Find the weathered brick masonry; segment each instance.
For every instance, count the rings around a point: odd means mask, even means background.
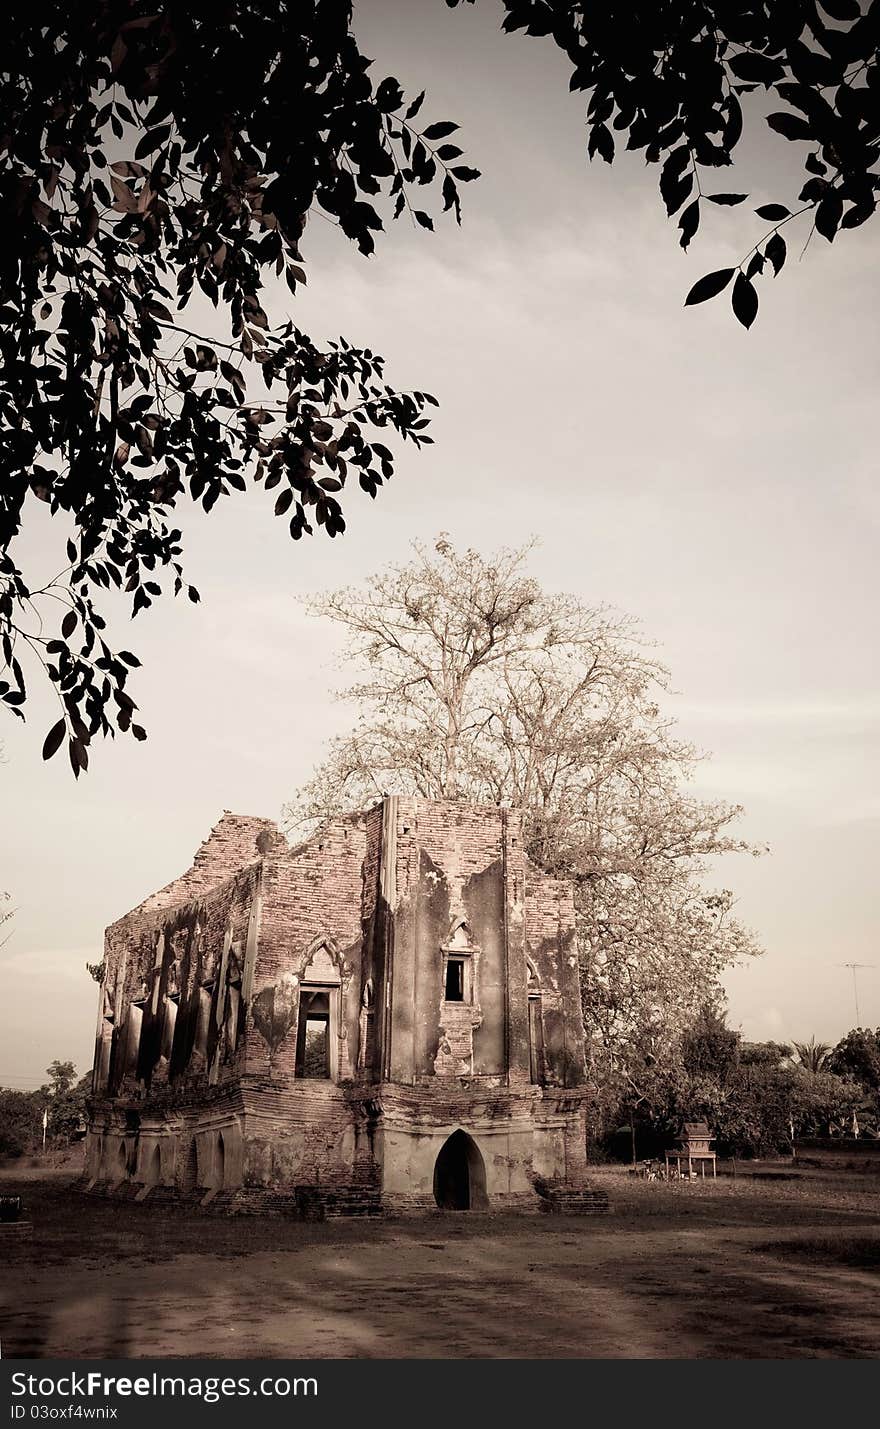
[[[518,815],[498,808],[389,797],[369,812],[332,821],[309,841],[293,849],[270,821],[225,813],[197,854],[192,869],[107,929],[85,1173],[89,1189],[156,1199],[180,1194],[236,1208],[276,1207],[320,1212],[517,1206],[583,1210],[594,1204],[586,1178],[584,1056],[571,889],[530,865],[523,853]]]

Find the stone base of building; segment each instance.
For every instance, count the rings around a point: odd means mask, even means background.
[[[593,1214],[607,1207],[607,1200],[587,1179],[583,1092],[568,1089],[502,1084],[496,1079],[452,1079],[428,1085],[303,1083],[281,1090],[240,1083],[233,1095],[189,1106],[182,1102],[94,1105],[86,1148],[86,1168],[81,1188],[91,1193],[158,1204],[174,1199],[219,1214],[283,1214],[304,1219],[452,1211]]]
[[[134,1182],[111,1183],[106,1181],[80,1180],[76,1188],[84,1194],[120,1201],[148,1202],[150,1206],[169,1205],[186,1206],[207,1214],[230,1216],[273,1216],[306,1221],[320,1221],[339,1218],[433,1217],[442,1218],[459,1215],[459,1211],[438,1206],[434,1198],[398,1195],[391,1198],[383,1197],[379,1189],[360,1186],[344,1186],[322,1189],[311,1186],[295,1186],[285,1192],[264,1188],[239,1188],[234,1190],[181,1192],[177,1189],[144,1185]],[[499,1198],[476,1213],[488,1215],[511,1214],[593,1216],[609,1212],[609,1200],[604,1190],[590,1187],[578,1189],[536,1190],[529,1195]]]

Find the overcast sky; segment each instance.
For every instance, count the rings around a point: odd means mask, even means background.
[[[656,172],[632,157],[612,168],[586,162],[582,99],[568,94],[565,60],[549,41],[499,35],[500,7],[489,0],[451,12],[438,0],[360,0],[356,28],[379,76],[393,73],[412,95],[427,86],[424,120],[453,118],[482,181],[465,187],[463,229],[439,218],[434,236],[400,221],[367,261],[318,218],[306,236],[310,288],[291,311],[315,339],[343,334],[386,355],[391,383],[430,390],[441,400],[432,449],[403,451],[395,479],[375,500],[349,492],[346,536],[290,542],[262,492],[221,502],[209,518],[187,518],[188,576],[202,591],[201,605],[168,601],[110,633],[144,660],[133,690],[151,737],[93,748],[91,773],[76,785],[62,756],[43,766],[39,747],[55,713],[37,679],[27,728],[6,720],[0,888],[8,888],[18,913],[0,957],[0,1085],[35,1086],[55,1056],[89,1067],[97,994],[82,965],[101,958],[103,927],[182,870],[223,809],[275,816],[350,717],[332,701],[334,634],[303,615],[296,598],[319,588],[355,582],[441,530],[484,551],[541,537],[531,568],[544,585],[636,615],[674,675],[668,706],[683,734],[714,754],[697,779],[697,791],[746,805],[741,834],[772,848],[768,858],[727,860],[716,881],[737,891],[739,916],[759,934],[766,956],[727,977],[731,1023],[749,1037],[837,1039],[855,1023],[852,980],[843,962],[880,963],[875,890],[880,791],[878,745],[876,396],[880,363],[877,221],[828,243],[795,235],[783,275],[760,283],[761,313],[747,334],[722,300],[685,311],[682,297],[703,272],[735,263],[762,231],[750,205],[714,212],[686,256],[656,194]],[[759,131],[721,188],[750,191],[754,204],[795,199],[800,183],[785,140]],[[22,554],[35,572],[51,573],[58,539],[38,502]],[[880,1024],[880,968],[859,973],[861,1024]]]

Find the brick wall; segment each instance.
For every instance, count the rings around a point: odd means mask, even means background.
[[[313,839],[288,853],[269,853],[263,862],[262,901],[258,947],[248,1019],[246,1073],[276,1079],[293,1079],[300,984],[316,956],[324,969],[331,965],[339,982],[336,1023],[338,1080],[349,1080],[356,1075],[364,988],[367,976],[364,965],[365,934],[369,934],[375,902],[376,838],[377,813],[337,820],[325,826]]]
[[[226,810],[194,856],[193,865],[186,873],[146,899],[134,912],[147,914],[174,906],[198,897],[262,857],[269,848],[287,847],[286,841],[272,820],[255,816],[238,815]]]
[[[581,1000],[575,934],[573,891],[567,882],[548,877],[532,865],[527,863],[525,889],[525,932],[526,954],[532,966],[540,996],[540,1012],[543,1028],[543,1054],[546,1081],[563,1086],[581,1086],[586,1078]]]

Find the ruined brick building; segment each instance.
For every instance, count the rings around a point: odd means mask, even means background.
[[[595,1201],[586,1181],[584,1050],[571,888],[533,868],[523,853],[518,816],[499,808],[388,796],[370,812],[338,818],[296,848],[267,820],[225,813],[185,874],[107,929],[85,1170],[89,1189],[142,1197],[180,1195],[243,1210],[254,1207],[356,1211],[436,1207],[586,1209]]]

